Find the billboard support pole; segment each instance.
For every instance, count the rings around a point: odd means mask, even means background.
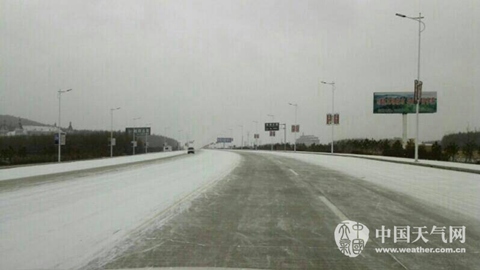
[[[404,113],[402,115],[402,133],[403,147],[406,148],[407,140],[407,115],[408,114]]]

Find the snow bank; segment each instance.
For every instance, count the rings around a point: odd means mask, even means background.
[[[5,169],[0,169],[0,181],[36,176],[60,173],[81,170],[97,168],[115,165],[118,165],[151,160],[180,155],[186,153],[185,151],[177,151],[173,152],[152,153],[132,156],[131,156],[100,159],[60,163],[54,164],[50,164],[36,165]]]

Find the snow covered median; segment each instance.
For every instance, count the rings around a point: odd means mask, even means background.
[[[0,169],[0,181],[37,176],[53,174],[97,168],[139,162],[164,158],[185,154],[185,151],[176,151],[174,152],[166,152],[145,154],[133,156],[117,157],[111,158],[99,159],[80,161],[66,162],[54,164],[34,164],[30,166],[26,166],[4,169]]]

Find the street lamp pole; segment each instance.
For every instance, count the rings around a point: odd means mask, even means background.
[[[133,146],[132,144],[133,151],[133,155],[135,155],[136,141],[135,136],[135,132],[136,122],[134,121],[141,119],[141,117],[138,117],[133,119],[134,123],[133,138]]]
[[[256,134],[254,135],[255,139],[255,150],[257,150],[258,145],[258,141],[256,137],[257,137],[258,133],[258,121],[251,121],[254,122],[256,125]]]
[[[271,139],[271,151],[273,151],[273,137],[271,136],[270,135]],[[267,115],[270,117],[272,117],[272,122],[274,122],[274,115],[270,114]]]
[[[243,135],[244,137],[243,132],[243,125],[240,125],[238,126],[242,128],[241,143],[241,149],[243,149],[244,143],[244,139]]]
[[[421,46],[421,33],[425,30],[426,26],[427,25],[421,20],[425,18],[421,16],[420,12],[418,17],[410,17],[402,14],[396,13],[396,16],[398,16],[402,18],[407,18],[413,20],[418,21],[419,26],[418,31],[418,49],[417,70],[417,79],[420,83],[420,66]],[[415,162],[418,162],[418,152],[419,130],[419,106],[421,98],[419,95],[418,98],[416,105],[416,123],[415,154]],[[422,26],[423,24],[423,28],[422,30]]]
[[[165,149],[167,137],[167,129],[171,128],[169,127],[165,127],[164,142],[164,149]]]
[[[178,130],[179,135],[178,139],[179,138],[178,144],[177,148],[179,148],[176,150],[180,150],[181,144],[181,132],[184,130]]]
[[[145,137],[145,153],[148,153],[148,135],[146,132]],[[147,126],[145,127],[149,127],[152,123],[148,123],[144,125]]]
[[[296,133],[297,119],[297,112],[298,104],[295,104],[289,103],[289,105],[294,106],[295,106],[295,123],[294,138],[294,152],[296,152],[296,135],[297,131]]]
[[[325,84],[327,84],[332,86],[332,102],[331,125],[332,126],[331,131],[331,152],[333,155],[334,151],[334,98],[335,86],[335,82],[328,83],[328,82],[323,81],[320,83]]]
[[[71,89],[67,89],[69,90],[59,90],[58,93],[59,105],[59,109],[58,128],[58,161],[60,164],[61,160],[61,94],[71,91],[73,90]]]
[[[110,157],[113,157],[113,111],[118,110],[121,108],[119,107],[115,108],[111,108],[110,110],[111,118],[111,126],[110,143]]]

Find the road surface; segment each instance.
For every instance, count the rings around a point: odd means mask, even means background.
[[[290,158],[263,154],[238,152],[242,157],[242,162],[229,176],[194,201],[189,208],[171,220],[132,238],[123,245],[123,252],[108,257],[108,262],[100,257],[86,267],[123,268],[164,267],[217,267],[275,269],[449,269],[455,268],[474,269],[480,266],[478,221],[467,216],[460,218],[457,214],[453,220],[445,209],[422,202],[410,197],[326,168],[313,165]],[[466,243],[446,244],[434,237],[426,244],[395,243],[391,240],[383,244],[375,236],[375,229],[383,225],[388,228],[405,225],[414,226],[439,226],[464,225],[468,227]],[[333,233],[337,225],[345,219],[358,221],[370,227],[370,239],[360,257],[354,258],[345,257],[336,246]],[[411,254],[375,253],[375,247],[418,247],[461,247],[467,250],[467,254]]]
[[[426,199],[400,185],[386,184],[350,174],[348,168],[341,168],[326,156],[324,166],[292,155],[239,151],[235,152],[202,150],[193,155],[184,155],[118,167],[98,168],[87,171],[57,174],[50,177],[45,175],[5,182],[0,188],[0,269],[113,269],[159,267],[219,267],[265,269],[476,269],[480,264],[480,218],[474,211],[456,211],[457,206],[468,205],[475,209],[477,201],[467,191],[464,200],[455,193],[455,208],[445,208],[442,199],[429,200],[440,193],[429,194]],[[425,235],[429,242],[393,243],[393,234],[382,243],[375,231],[383,226],[393,230],[394,226],[427,227],[430,233],[433,227],[466,226],[466,242],[454,241],[445,244],[439,235]],[[369,238],[362,253],[357,258],[350,258],[341,253],[335,242],[334,233],[338,224],[347,219],[365,224],[370,230]],[[447,254],[425,254],[377,253],[377,248],[464,248],[467,253]],[[470,174],[453,172],[451,181],[470,184],[474,194],[478,187]],[[425,181],[446,173],[429,168],[414,168],[426,172],[418,179]],[[407,165],[388,164],[388,170],[399,168],[405,169]],[[368,171],[369,165],[369,161],[360,168]],[[445,197],[447,206],[451,197]],[[437,184],[444,185],[447,178]],[[412,242],[416,235],[412,232]]]

